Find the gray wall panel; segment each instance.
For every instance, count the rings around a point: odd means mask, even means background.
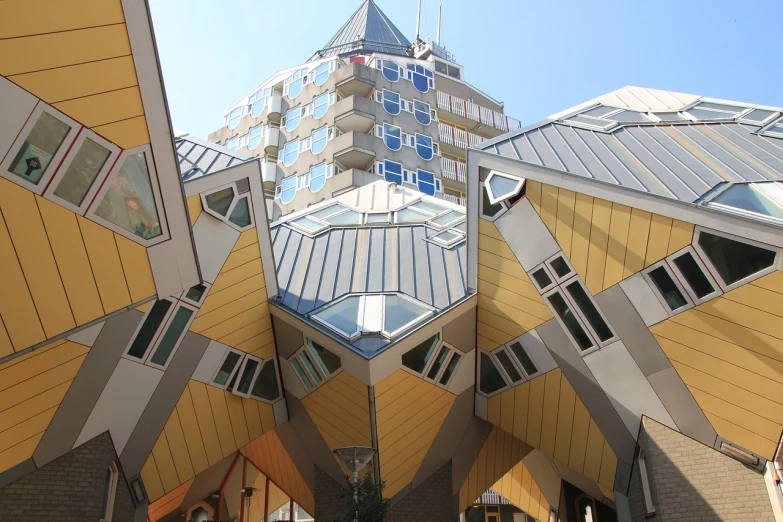
[[[612,447],[619,459],[627,463],[632,462],[636,446],[635,439],[631,434],[604,392],[561,326],[554,318],[536,328],[536,330],[557,363],[585,405],[603,434]]]
[[[33,458],[39,467],[70,451],[115,368],[130,339],[142,318],[143,314],[135,310],[130,310],[107,320],[65,396],[34,453]]]
[[[457,495],[461,487],[486,440],[492,430],[493,425],[474,416],[470,421],[454,456],[452,462],[452,492]]]
[[[337,270],[344,234],[344,230],[333,230],[328,236],[328,241],[327,250],[319,283],[318,296],[313,308],[317,308],[333,299],[338,271]]]
[[[203,280],[210,282],[214,281],[239,237],[239,232],[206,212],[202,212],[192,229]]]
[[[0,157],[4,157],[11,147],[38,103],[38,99],[26,91],[5,78],[0,77],[0,121],[4,122],[0,129]]]
[[[8,469],[0,474],[0,488],[2,488],[37,469],[35,463],[32,458],[24,461]]]
[[[446,271],[444,255],[444,248],[431,243],[427,243],[429,256],[434,300],[433,305],[437,308],[441,309],[446,307],[452,299],[446,278]]]
[[[357,233],[356,229],[344,229],[339,261],[339,267],[335,289],[334,298],[336,298],[351,291],[351,287],[354,270],[354,261],[357,244]]]
[[[620,282],[619,285],[628,299],[633,305],[644,323],[648,326],[652,325],[669,318],[668,313],[658,299],[650,286],[641,274],[642,273],[638,273]]]
[[[495,225],[525,270],[528,271],[555,254],[561,249],[527,199],[522,199],[495,221]],[[520,227],[524,227],[523,231]]]
[[[276,348],[280,357],[288,359],[298,349],[304,344],[304,337],[301,331],[275,316],[272,316],[272,322],[274,331]]]
[[[164,427],[207,348],[211,340],[207,338],[189,331],[183,339],[173,358],[144,410],[120,456],[123,468],[130,477],[139,473]]]
[[[660,347],[620,286],[615,285],[596,295],[595,300],[637,364],[645,376],[673,367]]]
[[[236,457],[236,453],[233,453],[197,475],[193,481],[190,488],[183,499],[181,506],[188,507],[206,498],[214,492],[218,490],[229,471]]]
[[[458,349],[464,353],[468,353],[476,347],[477,312],[475,308],[463,314],[455,320],[450,322],[443,327],[443,340]]]
[[[324,471],[340,484],[345,480],[343,473],[336,459],[321,435],[319,430],[300,401],[289,394],[286,398],[290,419],[290,424],[313,463]]]
[[[648,376],[648,380],[682,433],[701,442],[710,447],[714,446],[717,434],[707,418],[674,368],[670,367],[652,375]]]
[[[370,229],[370,246],[368,270],[368,279],[367,292],[379,292],[383,290],[384,286],[384,278],[387,272],[385,255],[392,255],[391,251],[386,252],[386,236],[388,231],[383,228]]]
[[[294,428],[291,423],[285,422],[277,427],[275,430],[282,444],[288,453],[297,469],[300,473],[312,492],[315,488],[315,468],[312,460],[296,433]]]

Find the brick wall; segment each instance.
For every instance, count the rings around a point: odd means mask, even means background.
[[[456,522],[458,518],[457,512],[458,508],[456,500],[451,490],[452,485],[451,460],[432,475],[415,489],[401,498],[395,504],[391,506],[387,514],[386,522]]]
[[[70,522],[99,521],[103,502],[106,468],[117,458],[109,433],[105,432],[41,468],[0,489],[0,520],[19,522],[36,522],[45,521]],[[124,475],[120,472],[114,505],[113,522],[132,522],[135,510]]]
[[[774,522],[774,517],[762,475],[729,457],[646,417],[639,435],[639,444],[644,450],[656,513],[655,522],[725,520]],[[638,466],[634,461],[629,493],[629,500],[633,522],[645,522],[643,496]]]
[[[329,475],[317,466],[315,466],[315,488],[314,495],[315,513],[313,513],[314,518],[319,522],[332,522],[345,516],[347,507],[346,500],[340,495],[343,487],[347,488],[347,484],[339,484]]]

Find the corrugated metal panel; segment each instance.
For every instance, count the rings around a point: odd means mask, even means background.
[[[474,501],[473,505],[514,505],[509,501],[503,497],[493,490],[491,488],[485,492],[478,498]]]
[[[435,233],[423,225],[355,228],[331,228],[312,239],[285,224],[279,224],[272,227],[273,250],[275,257],[282,304],[303,315],[349,292],[386,292],[399,290],[408,295],[439,309],[446,308],[466,295],[465,285],[466,269],[466,247],[464,242],[450,251],[424,240]]]
[[[736,123],[698,123],[671,125],[626,125],[610,133],[588,130],[557,122],[549,122],[538,127],[507,135],[479,148],[508,157],[633,189],[687,202],[694,202],[722,181],[783,180],[783,141],[752,134],[757,127]],[[675,93],[667,97],[655,90],[655,97],[673,106]],[[644,103],[654,104],[654,99],[647,96]],[[627,91],[624,95],[630,101]]]
[[[175,144],[182,182],[198,178],[253,159],[249,156],[243,155],[220,145],[214,144],[187,135],[175,138]]]

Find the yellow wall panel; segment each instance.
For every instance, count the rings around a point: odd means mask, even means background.
[[[584,469],[585,456],[588,437],[588,432],[590,425],[590,415],[588,411],[581,400],[577,397],[575,401],[573,413],[573,423],[569,453],[568,466],[577,472],[582,473]]]
[[[587,276],[585,280],[585,284],[590,292],[594,295],[603,290],[604,277],[605,275],[607,247],[609,239],[609,235],[611,215],[612,211],[610,202],[599,199],[595,199],[593,208],[591,234],[588,255]]]
[[[545,374],[545,389],[543,405],[543,412],[541,432],[541,438],[539,448],[543,453],[550,457],[554,457],[555,442],[558,423],[558,414],[561,378],[562,374],[561,370],[558,368]]]
[[[244,410],[242,404],[242,398],[229,393],[224,394],[226,400],[235,442],[237,447],[241,447],[250,442]]]
[[[123,23],[100,27],[0,40],[0,74],[7,76],[23,73],[48,69],[130,55],[131,51],[126,28]]]
[[[263,274],[259,273],[241,282],[241,284],[237,284],[215,291],[211,289],[207,297],[201,307],[199,314],[204,315],[211,311],[224,306],[255,291],[265,289],[265,284]]]
[[[194,470],[190,458],[184,434],[176,408],[172,413],[164,429],[165,434],[180,484],[184,483],[194,477]]]
[[[726,420],[710,412],[705,411],[706,416],[720,437],[733,442],[753,452],[766,458],[773,458],[777,447],[777,442],[768,440],[744,428]]]
[[[594,482],[599,482],[600,470],[602,461],[604,445],[605,440],[594,420],[591,417],[589,428],[585,456],[583,475]]]
[[[54,107],[86,126],[91,128],[140,116],[144,114],[139,88],[135,86],[125,88],[55,103]]]
[[[645,267],[649,266],[654,263],[662,259],[667,255],[673,220],[670,218],[662,216],[656,214],[652,214],[647,247],[645,258]]]
[[[157,500],[151,503],[148,509],[148,517],[150,522],[156,522],[180,507],[191,486],[193,481],[189,480],[170,492],[164,495]]]
[[[164,491],[167,493],[177,488],[180,484],[175,467],[168,441],[165,432],[161,434],[153,448],[152,455],[154,457],[157,469],[160,476]]]
[[[528,413],[526,442],[536,448],[540,448],[541,436],[541,431],[543,416],[543,406],[545,390],[545,376],[540,376],[530,381],[529,408]]]
[[[541,210],[540,215],[542,220],[549,230],[553,237],[556,236],[557,216],[558,198],[557,200],[558,188],[550,185],[543,184],[541,190]]]
[[[607,288],[621,281],[623,276],[623,272],[630,221],[631,207],[616,203],[612,203],[612,207],[607,250],[606,264],[603,288]]]
[[[78,221],[92,269],[104,309],[107,314],[130,305],[132,301],[130,296],[113,232],[87,219],[77,216]]]
[[[541,213],[541,205],[542,187],[542,183],[535,181],[531,180],[527,180],[525,189],[526,197],[529,201],[535,210],[540,216]]]
[[[776,271],[750,283],[751,286],[757,286],[772,291],[783,294],[783,271]]]
[[[52,337],[76,326],[43,223],[34,194],[13,183],[4,180],[0,185],[0,206],[16,255],[21,266],[46,336]]]
[[[36,198],[48,237],[76,324],[81,325],[103,316],[104,312],[96,284],[75,214],[68,210],[43,198]]]
[[[264,433],[263,427],[258,409],[254,400],[243,398],[242,401],[242,406],[246,420],[249,437],[251,441],[256,439]]]
[[[572,239],[574,227],[575,211],[575,192],[565,189],[559,189],[558,194],[557,221],[555,237],[567,257],[571,256]]]
[[[0,294],[0,314],[14,350],[20,350],[39,342],[43,341],[46,337],[16,254],[4,220],[0,215],[0,286],[3,290]],[[0,190],[6,186],[0,183]]]
[[[613,490],[618,460],[611,448],[605,439],[601,462],[601,466],[598,480],[599,484],[608,490]]]
[[[9,337],[1,316],[0,317],[0,358],[8,356],[14,352],[13,346]]]
[[[215,426],[217,430],[218,436],[223,457],[227,456],[237,449],[237,446],[233,434],[232,426],[224,391],[212,386],[205,386],[214,418]]]
[[[155,462],[154,457],[150,455],[142,468],[140,474],[149,500],[153,502],[162,497],[165,493]]]
[[[28,398],[22,398],[21,402],[0,412],[0,434],[22,422],[51,408],[58,406],[62,400],[71,384],[72,380],[68,380],[43,392]]]
[[[209,465],[213,465],[223,459],[223,457],[214,417],[207,392],[207,385],[196,381],[191,380],[188,386],[190,391],[199,428],[208,460]]]
[[[184,390],[182,395],[176,406],[177,415],[180,422],[188,452],[193,468],[195,474],[199,473],[207,469],[210,464],[208,460],[206,451],[190,390],[189,386]]]
[[[593,208],[593,198],[577,192],[575,200],[574,217],[574,226],[571,243],[570,261],[576,272],[581,275],[584,280],[586,278],[587,270]]]
[[[81,28],[124,23],[124,16],[120,0],[70,0],[66,2],[59,0],[5,0],[0,5],[0,39],[72,30]]]
[[[527,414],[529,402],[530,382],[526,382],[514,388],[513,389],[515,398],[514,402],[515,406],[515,410],[512,434],[521,441],[527,441]]]
[[[634,208],[632,208],[628,236],[627,247],[624,265],[623,278],[630,276],[644,268],[652,214],[648,212]]]
[[[678,220],[673,220],[667,253],[671,254],[679,250],[692,243],[694,227],[695,225]]]
[[[248,263],[227,271],[221,272],[210,290],[210,294],[216,293],[236,284],[240,283],[254,276],[263,274],[261,262],[255,263]]]
[[[572,438],[572,429],[574,422],[574,410],[576,394],[565,378],[565,376],[562,376],[557,417],[556,438],[554,454],[554,458],[558,461],[567,465],[569,462],[569,455]]]
[[[44,433],[42,432],[32,437],[27,439],[4,451],[0,452],[0,472],[3,472],[32,457],[32,455]]]
[[[95,127],[92,130],[124,149],[128,149],[140,146],[149,143],[150,140],[148,132],[146,119],[143,115]]]
[[[153,276],[146,248],[116,233],[114,235],[123,270],[127,283],[132,302],[137,302],[157,294]]]
[[[44,432],[49,424],[58,407],[54,406],[23,421],[0,433],[0,452],[7,450],[11,448],[19,443]]]
[[[195,194],[186,198],[187,203],[189,218],[192,227],[195,223],[203,209],[200,196],[199,194]]]
[[[359,390],[360,386],[356,386],[356,378],[343,371],[305,397],[302,402],[324,438],[331,449],[344,446],[359,445],[366,446],[371,445],[370,436],[369,403],[366,385],[362,394]],[[331,404],[327,398],[332,391],[336,392],[343,396],[346,400],[339,404]]]
[[[257,242],[244,247],[232,251],[222,268],[221,272],[227,271],[254,260],[260,258],[260,250]]]

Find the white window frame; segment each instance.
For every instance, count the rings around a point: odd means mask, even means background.
[[[276,356],[262,361],[261,365],[259,367],[258,372],[250,387],[250,394],[248,398],[268,404],[273,404],[282,398],[281,380]],[[277,397],[271,400],[256,396],[251,393],[256,383],[256,380],[260,377],[262,369],[268,364],[272,364],[275,373],[277,388]]]
[[[122,151],[109,174],[96,194],[85,215],[86,217],[135,242],[145,246],[151,246],[170,239],[168,226],[153,155],[149,143],[141,146]],[[161,235],[150,239],[145,239],[97,215],[96,211],[102,199],[111,186],[111,183],[119,173],[124,164],[125,158],[143,151],[147,167],[151,188],[155,202],[158,219],[161,229]]]
[[[576,273],[576,272],[570,262],[562,251],[560,251],[549,258],[542,264],[545,265],[548,270],[550,276],[556,285],[562,284],[573,277]],[[563,259],[570,270],[565,276],[559,277],[551,263],[559,257]]]
[[[249,192],[243,193],[239,193],[236,182],[232,183],[208,190],[204,192],[200,193],[201,202],[204,211],[232,228],[241,232],[255,227],[255,222],[252,201]],[[221,216],[220,214],[209,207],[207,203],[206,197],[212,194],[220,191],[230,187],[233,193],[233,197],[225,216]],[[244,227],[239,226],[230,221],[230,217],[237,204],[242,199],[247,199],[248,201],[250,224]]]
[[[486,215],[484,212],[484,202],[483,193],[479,193],[479,214],[480,218],[488,221],[493,222],[503,215],[509,208],[505,201],[502,201],[496,204],[501,206],[501,210],[499,211],[493,216]],[[488,198],[491,197],[491,192],[487,190],[483,183],[479,186],[482,191],[487,191]]]
[[[75,139],[82,129],[82,125],[43,102],[38,103],[11,146],[0,166],[0,176],[40,196],[49,185],[64,158],[69,151]],[[62,142],[50,161],[40,180],[35,184],[9,171],[10,165],[21,147],[31,132],[43,112],[47,112],[51,116],[62,122],[70,128]]]
[[[450,249],[459,244],[466,239],[466,235],[460,231],[452,227],[444,229],[438,231],[438,233],[426,239],[426,240],[446,249]],[[447,241],[439,237],[446,232],[450,232],[458,235],[456,237],[448,241]]]
[[[399,92],[393,91],[389,89],[383,88],[381,91],[381,99],[380,103],[384,110],[389,114],[393,116],[399,115],[402,111],[403,107],[403,99]],[[386,104],[387,93],[391,94],[396,95],[397,99],[396,102],[389,100],[391,104],[392,103],[397,103],[397,112],[391,112],[387,109]]]
[[[520,367],[512,353],[505,345],[503,345],[490,352],[490,355],[499,371],[501,372],[508,383],[513,387],[523,383],[527,381],[527,377],[524,371]],[[500,352],[505,353],[509,360],[512,366],[518,373],[520,377],[519,381],[514,381],[509,374],[498,358]]]
[[[192,305],[185,301],[178,300],[174,303],[175,305],[171,310],[164,325],[165,328],[158,331],[157,336],[153,341],[145,354],[144,364],[151,367],[165,371],[175,356],[181,344],[184,337],[188,333],[190,326],[198,314],[199,308]],[[156,351],[159,347],[160,343],[176,313],[181,308],[186,308],[193,312],[184,327],[176,341],[164,365],[157,364],[151,361]]]
[[[675,273],[670,265],[663,259],[642,270],[641,275],[648,284],[658,300],[670,317],[678,314],[694,307],[694,301],[690,292],[686,290],[685,286]],[[656,269],[661,267],[666,271],[686,301],[685,305],[673,311],[659,290],[654,281],[649,274]]]
[[[120,148],[85,127],[71,144],[70,150],[52,177],[44,193],[45,198],[82,216],[87,210],[117,161],[121,152]],[[88,138],[109,151],[109,156],[85,195],[81,205],[77,206],[61,198],[55,194],[56,190],[83,143]]]
[[[210,380],[210,385],[221,389],[226,390],[242,365],[245,353],[233,348],[229,347],[217,366]],[[221,385],[215,382],[215,380],[223,364],[231,352],[239,355],[239,358],[228,377],[225,384]]]
[[[515,364],[518,370],[520,370],[523,376],[528,380],[543,373],[539,363],[535,359],[523,344],[520,335],[520,337],[507,342],[504,346],[506,348],[506,352]],[[531,374],[526,371],[523,364],[518,358],[511,347],[512,344],[519,344],[520,347],[526,354],[536,368],[536,372]]]
[[[578,351],[583,356],[589,354],[601,348],[592,331],[585,323],[581,314],[571,300],[569,295],[559,285],[555,285],[552,289],[548,291],[542,296],[546,304],[552,312],[555,318]],[[555,293],[559,294],[571,310],[580,325],[592,343],[592,346],[583,350],[570,331],[560,316],[555,310],[553,306],[549,301],[549,297]]]
[[[526,179],[524,178],[518,178],[509,174],[503,173],[495,170],[491,170],[484,182],[489,198],[491,204],[497,204],[505,200],[518,195],[525,183]],[[496,196],[492,190],[490,182],[495,176],[501,177],[516,182],[516,186],[509,195]]]
[[[107,490],[104,493],[104,499],[106,503],[105,509],[99,522],[112,522],[116,498],[116,493],[119,477],[119,470],[116,461],[112,461],[109,465],[108,469],[109,473],[109,482]]]
[[[756,241],[712,229],[696,226],[694,232],[692,245],[712,274],[723,292],[727,292],[771,273],[781,268],[781,255],[782,249]],[[702,232],[726,238],[731,240],[765,249],[770,251],[775,252],[775,258],[771,266],[748,276],[734,283],[727,285],[723,280],[720,275],[699,243],[699,240]]]
[[[195,301],[186,297],[187,293],[190,289],[184,290],[180,295],[180,300],[195,307],[200,308],[200,307],[206,299],[212,285],[205,281],[199,284],[205,288],[205,289],[201,297],[198,301]]]
[[[574,271],[574,275],[565,280],[557,286],[563,288],[563,293],[569,303],[575,310],[579,318],[586,327],[588,332],[593,338],[599,348],[602,348],[619,340],[619,336],[598,305],[589,290],[579,276]],[[573,281],[580,285],[600,316],[612,333],[612,337],[608,338],[607,340],[601,341],[597,334],[588,320],[581,308],[577,306],[566,286],[573,284]]]
[[[286,222],[287,225],[297,231],[309,237],[314,237],[330,227],[331,225],[325,223],[309,215],[299,216],[295,218]],[[296,221],[301,218],[306,218],[322,226],[315,230],[310,230],[296,223]]]
[[[488,398],[504,392],[505,391],[512,388],[504,373],[501,368],[500,369],[491,353],[480,349],[479,348],[476,364],[476,392],[483,396]],[[481,369],[483,362],[482,354],[486,355],[495,367],[504,382],[504,387],[501,388],[491,393],[486,393],[481,390]]]
[[[722,289],[716,278],[711,272],[693,246],[690,245],[667,257],[666,260],[671,270],[679,280],[693,303],[697,305],[710,300],[723,294]],[[675,263],[675,259],[688,254],[690,254],[702,272],[713,287],[713,292],[701,298],[698,297],[685,276]]]
[[[241,362],[231,393],[238,396],[248,398],[250,397],[250,392],[252,389],[263,365],[264,360],[248,354],[245,354]],[[258,363],[250,380],[247,393],[238,392],[237,387],[247,365],[250,360]],[[229,379],[228,383],[230,383]]]
[[[637,456],[637,460],[642,487],[645,510],[645,516],[648,517],[655,515],[656,511],[652,498],[652,493],[645,457],[645,453],[644,449],[640,447]]]
[[[457,350],[450,344],[440,340],[433,353],[426,365],[420,376],[426,381],[443,388],[446,388],[453,377],[453,373],[447,384],[440,384],[439,381],[451,360]],[[440,353],[444,347],[447,351],[446,356],[443,363],[437,372],[434,378],[429,378],[428,374],[434,365]],[[462,362],[465,354],[460,354],[463,356],[458,363],[454,373],[456,373],[456,370]]]
[[[530,280],[537,289],[542,295],[558,285],[557,279],[551,271],[550,267],[546,264],[546,260],[532,269],[527,273]],[[541,269],[543,269],[545,274],[550,278],[550,284],[545,287],[541,287],[536,279],[533,274],[539,271]]]
[[[449,209],[444,212],[442,212],[434,216],[427,221],[427,225],[437,230],[442,231],[450,228],[457,225],[462,221],[466,219],[466,216],[457,210],[455,209]],[[442,225],[435,223],[434,224],[434,220],[446,215],[451,212],[455,212],[461,215]]]
[[[393,221],[393,218],[390,211],[380,211],[382,212],[374,211],[371,212],[365,212],[365,216],[364,223],[365,226],[387,226],[391,225]],[[388,222],[379,222],[373,223],[369,222],[370,215],[381,215],[386,216]]]

